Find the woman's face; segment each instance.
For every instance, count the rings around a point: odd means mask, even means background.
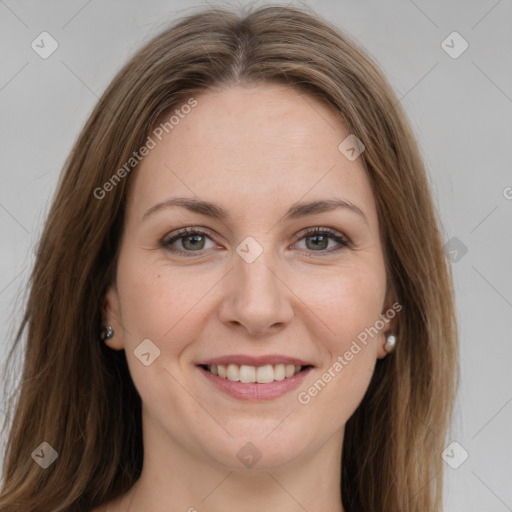
[[[386,277],[376,207],[362,157],[353,159],[353,151],[344,146],[345,154],[337,147],[350,135],[334,110],[297,90],[279,85],[257,85],[195,95],[196,106],[180,109],[168,130],[144,158],[132,177],[115,285],[107,294],[106,320],[114,327],[115,335],[107,344],[114,349],[124,349],[133,381],[143,401],[144,442],[162,450],[170,449],[201,461],[239,468],[267,468],[297,463],[329,446],[340,448],[344,426],[365,395],[378,357],[384,357],[384,333],[394,322],[377,322],[392,303],[386,300]],[[297,207],[319,201],[341,201],[338,208]],[[193,233],[178,233],[185,227]]]

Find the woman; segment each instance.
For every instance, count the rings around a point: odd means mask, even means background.
[[[27,308],[16,342],[26,333],[25,363],[19,392],[8,416],[13,417],[5,460],[0,510],[47,511],[277,510],[340,511],[440,511],[442,506],[442,458],[457,378],[457,340],[451,280],[423,164],[416,143],[396,97],[375,64],[347,37],[314,15],[295,8],[267,6],[242,17],[226,10],[207,10],[180,21],[143,47],[115,77],[87,122],[67,162],[38,249]]]

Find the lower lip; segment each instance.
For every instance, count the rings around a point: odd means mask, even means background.
[[[286,378],[280,381],[275,381],[263,384],[257,383],[243,383],[238,381],[234,381],[214,375],[210,372],[199,366],[197,367],[206,378],[218,389],[231,396],[239,400],[256,401],[274,399],[279,397],[295,389],[300,385],[312,368],[310,367],[298,373],[292,377]]]

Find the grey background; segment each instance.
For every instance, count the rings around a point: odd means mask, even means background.
[[[377,61],[393,85],[410,118],[427,165],[446,242],[456,236],[467,249],[466,255],[459,251],[453,264],[460,328],[462,373],[452,437],[470,454],[467,460],[456,469],[446,466],[446,511],[512,511],[512,378],[510,370],[512,351],[510,324],[512,309],[512,198],[512,153],[512,0],[435,1],[417,0],[355,1],[313,0],[303,2],[353,36]],[[2,54],[0,73],[0,139],[2,143],[0,174],[0,350],[5,356],[14,324],[19,321],[23,292],[33,260],[33,251],[64,160],[96,101],[117,70],[137,48],[174,18],[208,2],[150,0],[140,1],[30,1],[0,0],[0,35]],[[45,30],[59,43],[57,51],[44,60],[31,47],[31,42]],[[470,46],[456,59],[450,57],[440,45],[451,32],[458,31]],[[459,459],[462,452],[457,446],[450,459]],[[240,5],[226,2],[211,5]]]

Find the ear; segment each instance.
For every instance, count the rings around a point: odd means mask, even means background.
[[[121,323],[120,306],[118,294],[115,285],[111,285],[106,294],[103,303],[102,313],[103,325],[108,325],[112,326],[114,333],[112,338],[103,342],[111,348],[116,350],[120,350],[124,349],[124,331]]]
[[[402,305],[392,297],[386,301],[385,305],[381,314],[381,319],[384,324],[383,328],[379,334],[378,339],[377,357],[381,359],[387,356],[388,354],[385,349],[385,345],[387,340],[387,335],[390,334],[397,336],[398,324],[398,315],[402,308]],[[399,341],[397,338],[397,344]]]

